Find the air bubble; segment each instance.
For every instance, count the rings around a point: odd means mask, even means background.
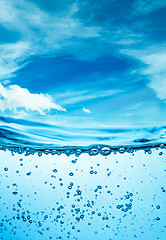
[[[75,155],[78,157],[82,152],[82,150],[80,149],[76,149],[75,151]]]
[[[31,172],[26,173],[27,176],[30,176],[31,174]]]
[[[57,150],[56,153],[57,155],[61,155],[61,151],[59,150]]]
[[[71,172],[70,171],[69,176],[73,176],[74,174],[75,173]]]
[[[100,150],[100,154],[104,156],[106,156],[110,154],[112,150],[111,149],[110,147],[102,147]]]
[[[70,156],[72,152],[70,149],[67,149],[63,152],[68,156]]]
[[[42,152],[38,152],[38,156],[41,157],[42,156]]]
[[[15,191],[16,192],[12,192],[13,195],[17,195],[19,193]]]
[[[51,151],[51,155],[55,155],[56,154],[56,150],[54,149],[52,150]]]
[[[47,156],[50,152],[50,150],[49,149],[45,149],[44,152]]]
[[[148,150],[148,154],[152,154],[152,151],[150,150]]]
[[[120,149],[119,147],[119,153],[123,154],[125,152],[125,148],[121,147]]]
[[[94,156],[99,154],[99,149],[95,148],[91,148],[88,152],[88,153],[90,156]]]
[[[163,143],[159,145],[161,149],[164,149],[164,144]]]

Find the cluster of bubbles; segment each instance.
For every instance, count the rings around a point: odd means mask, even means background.
[[[12,216],[8,220],[6,215],[5,218],[0,218],[0,234],[7,230],[6,223],[13,227],[11,231],[12,235],[17,235],[17,223],[14,221],[21,221],[29,225],[26,226],[30,227],[32,225],[39,229],[38,232],[40,235],[44,235],[44,233],[49,231],[50,227],[50,224],[45,227],[45,222],[47,222],[49,218],[52,218],[52,223],[59,224],[60,228],[62,228],[62,232],[65,231],[65,211],[66,205],[56,201],[56,206],[53,206],[49,214],[46,209],[39,212],[32,212],[28,210],[23,207],[23,202],[24,200],[23,195],[19,194],[19,198],[15,201],[17,202],[12,205]],[[69,199],[72,190],[72,194],[75,199],[70,205],[70,209],[71,215],[70,219],[68,219],[69,223],[66,225],[71,225],[70,229],[67,233],[67,238],[71,238],[73,236],[71,232],[77,229],[77,233],[82,232],[77,226],[77,224],[84,220],[88,218],[87,224],[88,226],[92,225],[92,219],[96,216],[103,221],[108,221],[110,217],[111,213],[105,212],[99,212],[97,208],[95,208],[95,199],[97,199],[97,193],[94,200],[85,200],[83,195],[83,191],[79,186],[75,186],[74,182],[70,182],[67,187],[68,188],[66,194]],[[11,185],[16,189],[12,192],[13,196],[18,195],[18,186],[15,182]],[[100,185],[96,185],[98,186],[94,189],[94,193],[99,192],[100,195],[103,187]],[[56,169],[52,169],[53,174],[57,174],[58,170]],[[55,239],[63,239],[62,234]],[[6,166],[3,171],[8,172],[9,170]],[[59,180],[63,187],[62,181],[64,180],[60,177]],[[69,172],[69,176],[73,176],[74,174],[73,172]],[[29,171],[25,176],[32,176]],[[26,237],[29,237],[29,234],[23,231],[26,235]],[[53,237],[49,235],[49,239],[53,239]],[[109,226],[107,223],[106,225],[107,229]],[[83,200],[83,204],[79,203]],[[111,193],[108,190],[107,193]],[[79,239],[76,236],[75,239]],[[12,223],[13,220],[15,224]],[[19,160],[22,162],[22,159]],[[4,239],[3,237],[0,239]],[[8,175],[5,176],[8,177]],[[47,184],[47,182],[44,183]],[[107,186],[104,187],[107,188]],[[36,192],[33,193],[36,194]],[[104,206],[101,207],[104,208]],[[114,217],[111,218],[114,219]]]
[[[36,149],[28,147],[24,148],[25,147],[16,147],[6,146],[0,145],[0,150],[4,151],[9,150],[12,154],[16,153],[21,154],[25,153],[25,156],[32,155],[34,155],[36,152],[40,158],[43,154],[47,155],[49,154],[54,155],[58,155],[65,154],[66,156],[70,156],[74,154],[77,158],[78,157],[83,153],[88,153],[90,157],[91,156],[95,156],[99,154],[103,156],[107,156],[114,152],[114,154],[118,153],[122,154],[126,152],[127,153],[133,153],[136,151],[140,150],[144,150],[145,152],[146,153],[151,154],[153,148],[158,149],[166,149],[166,144],[162,143],[158,144],[139,146],[123,146],[115,147],[107,145],[101,145],[85,147],[65,147],[59,148],[59,147],[51,149]],[[160,152],[159,155],[162,155],[162,152]]]
[[[59,184],[63,189],[65,193],[65,200],[58,201],[48,209],[43,209],[40,211],[32,212],[27,206],[24,201],[24,194],[20,194],[19,184],[13,181],[12,186],[7,186],[7,188],[12,188],[11,194],[15,197],[15,201],[12,205],[12,210],[7,205],[7,209],[11,212],[9,219],[5,214],[4,218],[0,217],[0,235],[8,229],[7,225],[10,225],[12,235],[17,235],[17,221],[21,221],[23,224],[27,224],[27,229],[34,228],[41,237],[47,233],[51,232],[52,225],[55,226],[59,226],[60,231],[56,237],[50,233],[49,239],[64,239],[64,232],[67,239],[79,239],[78,235],[81,231],[80,225],[84,220],[88,226],[95,224],[96,220],[101,223],[102,227],[100,228],[103,230],[111,228],[112,221],[116,218],[116,211],[121,214],[117,228],[118,230],[123,217],[132,214],[132,210],[134,202],[135,195],[134,191],[127,191],[118,199],[116,204],[110,202],[109,206],[101,205],[99,210],[98,200],[104,193],[104,197],[115,195],[111,189],[111,186],[99,184],[94,185],[90,190],[93,194],[91,199],[87,199],[86,189],[81,187],[74,182],[75,172],[70,169],[68,172],[69,181],[67,185],[67,189],[63,181],[63,177],[59,175],[59,169],[53,168],[51,171],[50,176],[53,181],[59,181]],[[112,151],[110,147],[103,147],[99,148],[90,148],[90,156],[97,155],[98,151],[104,156],[108,155]],[[90,176],[98,174],[98,172],[91,167],[89,172]],[[53,190],[57,188],[58,185],[53,186],[51,182],[46,181],[43,183],[51,186]],[[24,176],[29,178],[33,175],[31,171],[27,171]],[[118,150],[121,154],[127,151],[127,148],[119,148]],[[6,166],[3,169],[4,173],[8,174],[10,169]],[[155,209],[159,212],[161,208],[160,204],[156,204]],[[28,240],[29,239],[29,235],[28,231],[24,230],[23,231]],[[78,158],[70,161],[73,164],[77,164]],[[111,173],[109,168],[106,168],[108,178]],[[50,150],[49,149],[42,151],[46,154],[50,154]],[[21,157],[20,162],[20,167],[23,167],[23,160]],[[157,215],[155,219],[156,221],[160,221],[160,217]],[[161,190],[164,194],[166,191],[162,186]],[[161,149],[165,148],[165,145],[160,145]],[[37,193],[35,190],[33,193],[37,198]],[[151,154],[149,149],[145,151],[149,154]],[[117,185],[118,190],[121,185]],[[1,237],[0,239],[6,240],[5,238]],[[133,152],[130,148],[130,153],[134,153]],[[98,162],[97,164],[98,168],[100,165]],[[18,169],[15,174],[19,173]],[[38,168],[37,164],[34,168]],[[1,204],[5,205],[5,201]],[[31,149],[26,150],[31,152]],[[55,155],[57,150],[54,150]],[[75,232],[77,235],[73,236]]]
[[[127,191],[127,195],[124,195],[124,196],[126,200],[129,199],[130,203],[120,204],[117,205],[117,209],[119,209],[124,212],[126,212],[130,210],[131,208],[132,210],[132,205],[133,199],[130,197],[133,197],[133,193],[128,193]]]

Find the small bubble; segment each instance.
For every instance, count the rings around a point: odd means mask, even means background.
[[[74,164],[77,162],[77,159],[73,160],[70,162]]]
[[[99,154],[99,149],[95,148],[91,148],[88,153],[89,153],[90,156],[93,156]]]
[[[44,152],[47,156],[50,152],[50,150],[46,149],[45,148]]]
[[[160,205],[157,205],[156,208],[159,209],[160,209]]]
[[[148,150],[148,154],[152,154],[152,151],[150,150]]]
[[[121,205],[117,205],[117,209],[120,209],[121,207]]]
[[[159,221],[160,219],[160,217],[156,217],[156,220]]]
[[[30,176],[31,174],[31,172],[26,173],[27,176]]]
[[[6,167],[5,166],[4,171],[8,171],[8,168]]]
[[[164,144],[160,144],[160,148],[163,149],[164,148]]]
[[[112,150],[111,149],[110,147],[105,147],[107,146],[103,147],[100,149],[100,154],[104,156],[106,156],[110,154]]]
[[[78,157],[82,152],[82,150],[80,149],[76,149],[75,152],[76,157]]]
[[[57,150],[56,153],[57,155],[61,155],[61,151],[59,150]]]
[[[51,152],[51,155],[55,155],[56,154],[56,150],[54,148]]]
[[[41,157],[42,156],[42,152],[38,152],[38,156]]]
[[[74,174],[75,173],[71,172],[70,171],[69,176],[73,176]]]
[[[125,148],[121,147],[120,149],[119,147],[119,153],[123,154],[125,152]]]
[[[16,191],[11,194],[16,195],[19,193],[17,192]]]
[[[76,191],[78,195],[81,195],[82,192],[78,189]]]

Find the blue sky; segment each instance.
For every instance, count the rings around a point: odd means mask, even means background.
[[[1,13],[0,19],[0,111],[2,116],[6,116],[54,123],[66,126],[75,126],[88,127],[97,126],[107,127],[122,126],[149,126],[164,125],[166,114],[166,26],[165,20],[166,8],[166,1],[156,0],[140,0],[130,1],[110,0],[104,1],[80,0],[76,1],[58,0],[49,1],[41,0],[22,1],[2,0],[0,4]]]

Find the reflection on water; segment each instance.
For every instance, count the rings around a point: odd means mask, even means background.
[[[74,155],[67,156],[64,154],[60,156],[56,155],[29,155],[14,153],[7,151],[0,151],[0,239],[9,240],[19,240],[26,239],[30,240],[47,239],[69,239],[88,240],[95,239],[99,240],[104,239],[110,240],[123,239],[138,239],[145,240],[149,239],[153,240],[157,239],[164,240],[166,237],[166,202],[165,159],[165,152],[164,144],[157,149],[152,149],[148,151],[136,150],[122,154],[114,152],[107,156],[100,155],[90,156],[87,154],[81,154],[78,158]]]

